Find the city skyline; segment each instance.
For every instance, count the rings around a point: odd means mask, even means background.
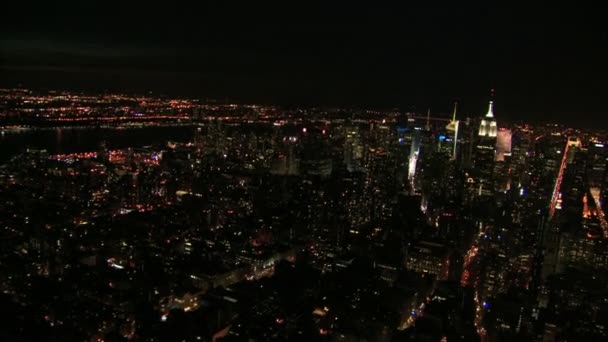
[[[9,314],[2,322],[0,336],[9,340],[52,334],[57,340],[183,340],[228,341],[281,339],[309,341],[377,339],[382,341],[421,340],[500,341],[504,340],[551,341],[561,338],[591,340],[607,336],[602,318],[608,315],[606,283],[608,263],[608,225],[603,204],[608,198],[608,132],[555,125],[505,122],[496,111],[501,107],[489,96],[484,114],[464,119],[455,103],[451,117],[436,117],[410,112],[336,108],[287,108],[275,105],[249,105],[147,95],[0,89],[0,199],[5,205],[0,208],[0,302]]]
[[[86,2],[7,3],[0,21],[0,309],[0,341],[172,341],[235,342],[247,341],[346,342],[503,342],[604,341],[608,335],[608,122],[605,118],[604,83],[608,76],[608,30],[599,9],[580,6],[423,5],[252,3],[241,5],[219,2],[145,4]]]
[[[453,101],[459,101],[467,113],[477,113],[485,107],[487,89],[494,88],[504,119],[554,121],[591,127],[603,125],[602,81],[606,75],[606,66],[601,62],[607,53],[605,45],[606,31],[589,8],[514,8],[458,6],[437,8],[421,6],[394,8],[350,6],[302,7],[277,7],[275,12],[254,6],[234,9],[210,4],[192,13],[177,5],[165,11],[127,6],[121,14],[92,4],[70,7],[31,7],[15,4],[15,10],[30,13],[25,19],[8,18],[0,42],[2,80],[7,86],[79,90],[148,91],[258,103],[309,106],[314,105],[390,108],[421,112],[430,107],[447,111]]]

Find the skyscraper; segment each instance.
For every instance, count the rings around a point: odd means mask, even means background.
[[[497,126],[496,121],[494,117],[493,110],[493,101],[489,101],[489,108],[487,113],[484,118],[483,117],[480,124],[479,133],[479,137],[485,137],[496,138],[497,134]]]
[[[512,137],[512,133],[510,129],[501,128],[497,133],[496,157],[496,161],[504,161],[505,157],[509,157],[511,154]]]
[[[415,155],[416,159],[414,162],[415,169],[413,173],[414,175],[414,179],[413,183],[416,191],[420,191],[425,186],[426,182],[429,178],[429,174],[431,170],[431,165],[436,151],[437,151],[435,134],[433,134],[432,128],[430,122],[430,109],[427,113],[427,117],[425,127],[418,131],[416,154]]]
[[[457,102],[454,105],[453,115],[451,121],[446,126],[444,135],[440,136],[439,147],[440,152],[444,152],[449,156],[451,160],[455,160],[457,157],[457,149],[459,130],[459,122],[456,118],[457,108]]]
[[[353,126],[345,128],[344,157],[344,163],[349,171],[351,172],[359,170],[361,167],[361,161],[363,154],[363,147],[361,141],[361,137],[359,129],[357,126]]]
[[[497,131],[497,126],[493,111],[493,101],[490,101],[488,111],[484,118],[481,120],[478,133],[478,142],[476,146],[474,166],[475,168],[476,183],[478,190],[478,195],[492,195],[494,191],[492,181],[492,177],[495,159],[495,151]]]

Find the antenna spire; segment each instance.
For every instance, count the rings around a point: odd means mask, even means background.
[[[430,131],[430,107],[427,112],[426,124],[425,129],[428,131]]]
[[[493,105],[495,94],[495,90],[496,89],[492,88],[490,90],[490,98],[488,111],[486,115],[487,118],[492,118],[494,117],[493,110]]]
[[[494,117],[493,110],[493,101],[489,101],[489,106],[487,114],[484,116],[487,118],[492,118]]]

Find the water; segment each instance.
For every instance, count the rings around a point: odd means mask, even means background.
[[[91,151],[97,151],[102,141],[106,141],[106,145],[110,150],[132,146],[134,147],[155,144],[159,144],[169,141],[185,142],[191,141],[194,133],[194,128],[190,126],[166,126],[158,127],[153,127],[115,129],[117,128],[66,128],[40,129],[7,133],[0,135],[0,164],[4,163],[17,154],[25,152],[28,148],[33,149],[45,149],[51,154],[58,154]]]

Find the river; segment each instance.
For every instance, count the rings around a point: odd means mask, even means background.
[[[149,145],[171,141],[183,142],[192,141],[194,130],[193,126],[150,126],[141,128],[68,128],[36,129],[14,132],[7,132],[0,135],[0,166],[17,154],[25,152],[28,148],[33,149],[45,149],[51,154],[57,154],[90,151],[97,151],[102,141],[106,141],[106,146],[111,149]]]

